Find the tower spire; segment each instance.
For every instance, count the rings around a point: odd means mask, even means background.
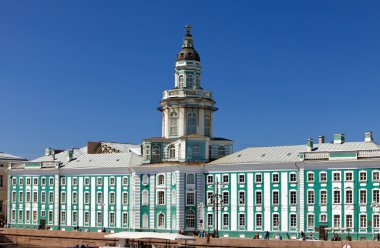
[[[186,34],[186,35],[190,35],[191,37],[190,31],[191,33],[192,26],[190,24],[186,24],[185,29],[187,33]]]

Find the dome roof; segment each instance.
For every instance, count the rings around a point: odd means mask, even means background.
[[[186,33],[184,37],[181,51],[177,54],[177,58],[176,61],[185,60],[193,60],[201,62],[200,61],[200,57],[196,50],[194,49],[194,45],[192,35],[190,34],[191,28],[191,26],[190,25],[186,25],[185,29],[186,31]]]

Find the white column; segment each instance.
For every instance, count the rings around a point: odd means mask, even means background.
[[[67,226],[71,226],[72,225],[71,221],[72,213],[72,192],[71,188],[72,186],[71,177],[67,177],[66,188],[67,188],[66,192],[67,202],[67,212],[66,216],[67,220]]]
[[[90,226],[95,227],[96,225],[96,219],[95,221],[97,206],[95,203],[96,193],[96,179],[93,175],[93,177],[91,177],[91,207],[89,211],[90,211],[90,215],[91,219]]]
[[[79,191],[78,203],[78,218],[79,216],[78,223],[78,224],[81,228],[83,225],[83,211],[84,207],[83,194],[83,177],[79,177],[79,183],[78,187]]]
[[[248,185],[247,190],[247,196],[248,200],[247,211],[247,222],[248,226],[247,230],[249,231],[253,231],[254,229],[254,196],[253,187],[254,183],[253,179],[253,175],[254,174],[250,173],[246,176],[248,177],[247,181]]]
[[[60,194],[59,190],[60,188],[60,184],[59,175],[55,175],[54,193],[55,195],[54,212],[54,225],[59,225],[59,221],[60,215],[59,210],[60,200]],[[32,220],[33,216],[32,217],[33,209],[31,212],[31,222],[34,221]],[[31,197],[33,197],[33,191],[31,191]]]
[[[304,180],[304,168],[300,168],[298,177],[299,179],[299,218],[299,230],[297,231],[305,231],[304,218],[304,208],[305,204],[304,189],[305,185]]]
[[[288,173],[286,172],[282,172],[281,175],[281,224],[281,231],[288,231],[288,210],[289,212],[288,205],[289,200],[288,189]]]
[[[108,190],[109,188],[109,182],[108,184],[109,179],[108,177],[104,177],[104,194],[103,198],[104,200],[103,217],[103,227],[108,227],[109,225],[108,221],[108,217],[109,213],[108,214],[109,194]]]
[[[155,186],[155,175],[151,175],[150,178],[150,229],[155,229],[155,222],[156,218],[155,213],[155,201],[156,197]]]
[[[262,197],[264,198],[264,230],[266,231],[270,231],[271,229],[271,213],[270,209],[271,205],[271,195],[270,188],[271,182],[270,173],[264,173],[264,192]]]
[[[121,200],[122,196],[121,191],[122,186],[123,188],[121,178],[119,175],[116,179],[116,227],[119,228],[121,227],[121,221],[122,223],[121,217],[121,213],[122,209],[121,208],[122,204]]]
[[[237,209],[237,203],[238,205],[237,196],[237,177],[236,173],[232,173],[234,174],[231,174],[231,229],[232,231],[236,231],[237,229],[237,214],[238,216]]]

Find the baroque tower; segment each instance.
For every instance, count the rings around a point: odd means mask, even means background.
[[[143,141],[143,149],[144,163],[171,162],[208,162],[232,153],[232,141],[227,139],[213,137],[213,114],[217,109],[211,92],[202,88],[201,83],[201,66],[200,57],[194,46],[194,42],[191,32],[191,26],[187,24],[185,28],[186,33],[183,39],[182,48],[178,54],[176,60],[174,74],[174,88],[164,91],[158,110],[162,112],[162,137],[149,138]]]

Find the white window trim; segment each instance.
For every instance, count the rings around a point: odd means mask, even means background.
[[[307,178],[306,179],[307,183],[314,183],[315,181],[315,173],[313,172],[308,172],[307,174]],[[313,180],[309,180],[309,175],[313,174],[311,175],[313,175]]]
[[[325,171],[321,171],[319,174],[319,181],[322,183],[327,183],[328,179],[328,173]],[[326,178],[325,180],[321,180],[321,175],[324,174],[326,175],[325,179]]]
[[[354,175],[353,171],[345,171],[344,174],[344,181],[349,182],[355,181],[354,180]],[[346,175],[349,173],[351,173],[352,177],[352,179],[350,180],[346,180]]]
[[[328,222],[328,214],[326,213],[320,213],[320,217],[319,215],[320,219],[319,217],[319,222],[325,223]],[[325,215],[326,216],[326,220],[324,222],[322,219],[322,215]]]
[[[279,173],[275,172],[276,173],[272,173],[271,177],[272,181],[271,179],[272,183],[278,184],[279,182],[280,184],[280,177]],[[276,176],[277,174],[278,181],[274,181],[273,179],[275,174]]]
[[[276,212],[272,213],[272,215],[271,224],[273,228],[279,228],[281,225],[280,220],[281,222],[280,215],[280,214]],[[278,224],[276,227],[274,224],[274,215],[277,215],[278,217]]]
[[[380,171],[378,170],[373,170],[372,173],[372,181],[375,182],[379,182],[380,180]],[[374,172],[379,173],[379,179],[374,179],[374,173],[376,173]]]
[[[239,174],[238,175],[238,184],[245,184],[246,182],[246,175],[242,173],[241,173]],[[240,182],[240,176],[243,176],[244,177],[244,181],[242,182]]]
[[[221,176],[222,180],[222,184],[229,184],[229,180],[230,182],[229,178],[230,179],[229,177],[231,177],[227,174],[222,174],[222,178]],[[227,182],[224,181],[224,177],[227,176]]]
[[[262,175],[262,173],[256,173],[255,176],[255,182],[257,184],[262,184],[263,180]],[[257,181],[257,176],[256,178],[257,175],[261,175],[260,176],[261,181]]]
[[[280,205],[280,203],[281,199],[279,190],[272,190],[271,199],[272,197],[272,205],[276,206]],[[273,198],[274,192],[277,192],[278,194],[278,203],[274,203],[274,196]]]
[[[332,174],[332,182],[341,182],[342,180],[342,175],[341,171],[333,171]],[[335,175],[338,174],[339,174],[339,180],[335,180]]]
[[[308,205],[315,205],[316,196],[315,194],[315,190],[313,189],[308,189],[307,192],[307,198],[306,196],[307,200],[306,198],[307,204]],[[313,203],[310,203],[309,200],[309,192],[313,192]]]
[[[316,222],[315,215],[314,213],[307,213],[306,217],[308,218],[306,218],[307,222],[306,225],[307,223],[307,228],[314,228],[316,223],[315,222]],[[313,226],[309,225],[309,216],[313,216],[313,223],[314,221]]]
[[[297,174],[298,173],[293,172],[289,173],[289,183],[297,183]],[[295,181],[292,181],[291,179],[291,175],[295,175]]]
[[[359,170],[359,181],[362,182],[367,182],[368,180],[368,175],[367,171],[365,171],[361,170],[360,172]],[[361,179],[361,173],[365,173],[366,177],[366,179],[364,180]]]

